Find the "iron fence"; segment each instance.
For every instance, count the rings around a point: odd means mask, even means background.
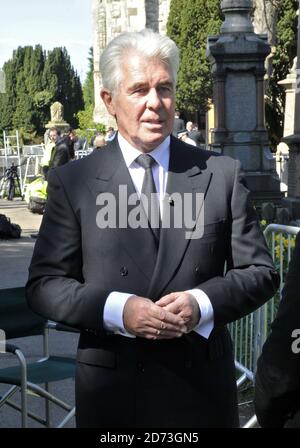
[[[257,360],[261,353],[263,345],[270,331],[271,324],[275,318],[280,300],[283,287],[284,287],[285,279],[295,242],[295,237],[300,230],[300,227],[289,226],[277,224],[271,224],[266,227],[264,234],[271,252],[274,264],[280,275],[280,286],[274,297],[256,311],[235,322],[228,325],[234,346],[234,352],[236,368],[240,375],[236,382],[238,388],[244,384],[246,380],[250,380],[254,385]],[[257,421],[254,415],[244,426],[244,428],[254,427]]]

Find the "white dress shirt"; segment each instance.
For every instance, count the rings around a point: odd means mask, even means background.
[[[124,328],[123,319],[123,310],[127,300],[133,295],[131,294],[114,291],[107,298],[104,309],[104,326],[107,331],[112,333],[134,338],[135,336],[131,334]],[[163,214],[163,200],[166,190],[168,175],[170,152],[170,137],[167,137],[158,147],[151,151],[151,155],[157,163],[153,166],[152,170],[157,193],[158,193],[160,202],[160,213]],[[128,169],[137,193],[141,193],[145,170],[138,164],[135,161],[141,152],[129,144],[118,131],[118,142],[126,165]],[[201,317],[199,323],[193,330],[203,337],[208,338],[214,326],[214,315],[212,305],[207,295],[200,289],[194,289],[187,291],[193,295],[197,301],[201,312]]]

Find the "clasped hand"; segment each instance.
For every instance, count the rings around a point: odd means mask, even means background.
[[[124,325],[127,331],[136,336],[148,339],[157,339],[155,340],[178,338],[192,330],[198,324],[200,317],[200,312],[198,304],[196,300],[190,293],[184,292],[176,292],[165,296],[155,303],[145,297],[133,296],[128,299],[124,308],[123,315],[123,319]]]

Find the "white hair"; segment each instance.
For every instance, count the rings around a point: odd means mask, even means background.
[[[100,62],[100,70],[102,77],[103,87],[109,90],[112,94],[116,92],[122,80],[122,63],[123,59],[128,52],[132,50],[136,53],[140,54],[146,58],[154,58],[159,60],[170,67],[173,83],[176,84],[177,77],[177,73],[179,66],[179,50],[173,40],[166,36],[163,36],[149,29],[145,29],[139,32],[123,32],[111,41],[101,55]]]

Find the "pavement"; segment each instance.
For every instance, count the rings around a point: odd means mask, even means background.
[[[28,269],[36,240],[30,236],[37,234],[41,223],[42,217],[41,215],[34,214],[29,211],[25,202],[20,199],[15,198],[12,202],[5,199],[0,199],[0,213],[5,215],[10,218],[12,222],[20,225],[22,229],[21,238],[19,239],[0,240],[0,289],[24,286],[27,280],[28,274]],[[50,350],[50,354],[75,357],[78,338],[78,336],[70,333],[62,333],[51,331],[49,340]],[[25,355],[28,363],[42,357],[42,339],[38,336],[12,340],[10,342],[20,347]],[[73,406],[75,401],[74,394],[74,380],[70,379],[54,383],[51,387],[51,391]],[[5,404],[0,410],[0,428],[17,428],[21,427],[21,419],[19,413]],[[45,407],[43,401],[34,395],[28,394],[29,409],[41,416],[45,416]],[[13,355],[5,354],[1,354],[0,359],[0,368],[11,366],[16,364],[16,359]],[[56,406],[52,404],[51,421],[52,425],[56,426],[65,413]],[[29,427],[36,428],[43,427],[29,418]],[[5,385],[0,384],[0,397],[9,388]],[[75,427],[74,417],[66,427]],[[14,401],[20,402],[19,392]]]
[[[34,246],[36,240],[31,237],[32,234],[37,234],[41,223],[42,217],[41,215],[34,214],[29,211],[25,202],[18,199],[11,201],[4,199],[0,199],[0,213],[5,215],[10,218],[12,222],[20,225],[22,230],[21,239],[0,240],[0,289],[4,288],[24,286],[27,280],[28,274],[28,270]]]

